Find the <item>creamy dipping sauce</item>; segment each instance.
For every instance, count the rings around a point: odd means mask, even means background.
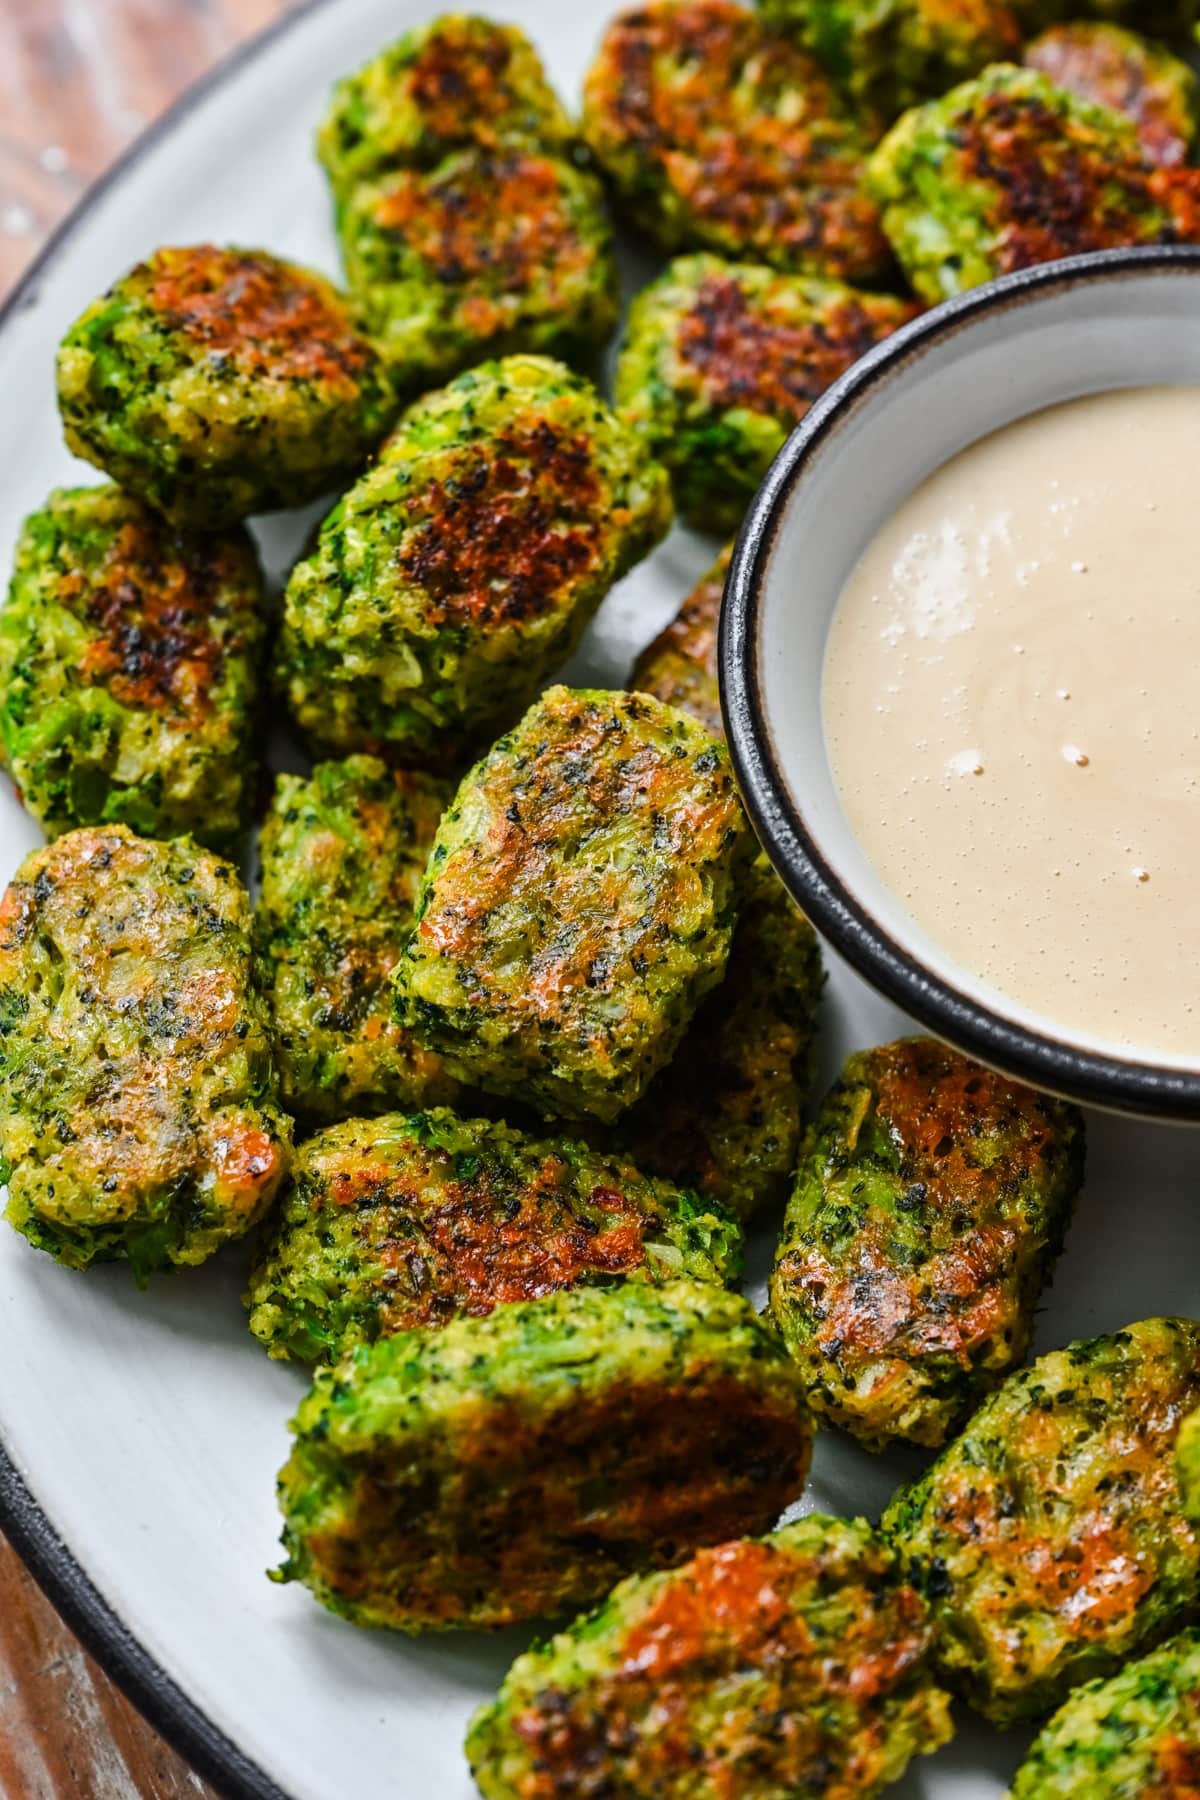
[[[848,821],[881,877],[936,945],[1025,1010],[1092,1042],[1200,1066],[1200,387],[1125,390],[1069,403],[1019,421],[952,458],[912,495],[874,539],[847,582],[832,623],[823,674],[824,726],[834,777]]]

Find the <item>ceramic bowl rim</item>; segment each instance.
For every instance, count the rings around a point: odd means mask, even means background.
[[[772,732],[759,664],[766,575],[770,555],[784,528],[787,505],[824,447],[852,416],[861,417],[893,379],[935,348],[982,323],[1073,290],[1159,275],[1200,277],[1200,246],[1168,245],[1092,253],[1024,270],[954,297],[913,321],[870,351],[817,400],[780,450],[745,517],[731,559],[721,616],[719,655],[723,717],[737,776],[758,836],[787,888],[828,942],[869,984],[926,1028],[965,1052],[1035,1087],[1110,1111],[1200,1124],[1200,1073],[1095,1050],[1006,1018],[970,990],[941,976],[889,933],[820,849],[785,778]]]

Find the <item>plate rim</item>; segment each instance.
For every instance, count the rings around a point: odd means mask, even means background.
[[[229,1800],[294,1800],[196,1704],[144,1645],[98,1588],[54,1525],[0,1437],[0,1528],[44,1594],[100,1667],[141,1714],[195,1772]],[[0,306],[0,338],[38,300],[42,282],[102,200],[168,139],[195,108],[309,17],[332,6],[336,0],[296,0],[290,8],[217,61],[144,128],[86,189],[53,231]]]

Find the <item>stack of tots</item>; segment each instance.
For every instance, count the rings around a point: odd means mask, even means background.
[[[361,322],[376,341],[401,394],[416,394],[475,362],[519,349],[571,356],[601,349],[617,323],[619,292],[611,229],[595,172],[587,167],[577,129],[550,87],[537,53],[519,30],[481,18],[454,14],[412,31],[338,86],[318,137],[318,150],[332,187],[346,275]]]
[[[573,122],[519,29],[460,14],[420,26],[339,83],[319,135],[349,291],[259,248],[159,248],[87,308],[62,343],[57,384],[67,442],[111,483],[56,492],[26,522],[0,630],[0,750],[48,843],[25,860],[0,904],[0,1149],[12,1226],[70,1268],[123,1257],[140,1283],[255,1232],[245,1304],[264,1348],[313,1370],[279,1487],[289,1579],[353,1622],[417,1633],[590,1611],[526,1654],[469,1728],[468,1758],[486,1800],[847,1800],[875,1794],[951,1736],[951,1695],[998,1724],[1050,1715],[1011,1791],[1022,1800],[1200,1792],[1200,1435],[1200,1323],[1155,1318],[1023,1364],[1084,1175],[1080,1115],[919,1038],[857,1052],[806,1125],[822,976],[817,939],[753,844],[723,740],[715,651],[728,545],[617,691],[550,685],[611,588],[682,518],[728,535],[788,431],[840,372],[930,301],[1074,249],[1198,239],[1195,78],[1178,56],[1198,1],[848,0],[645,0],[606,30]],[[877,1450],[900,1442],[936,1453],[881,1519],[780,1518],[804,1491],[816,1422]],[[610,403],[588,378],[619,311],[609,210],[671,258],[630,308]],[[272,618],[247,516],[322,498],[328,507]],[[264,788],[263,735],[271,695],[317,763]],[[739,1294],[745,1230],[759,1221],[778,1239],[765,1312]],[[232,864],[262,796],[257,909]]]

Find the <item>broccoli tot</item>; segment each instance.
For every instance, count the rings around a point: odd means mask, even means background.
[[[912,1581],[930,1599],[938,1627],[938,1663],[945,1679],[997,1725],[1047,1712],[1081,1681],[1107,1675],[1187,1621],[1200,1599],[1200,1541],[1183,1517],[1173,1461],[1181,1419],[1200,1402],[1200,1323],[1154,1318],[1047,1355],[1007,1379],[926,1473],[899,1494],[884,1514],[883,1528],[901,1554]]]
[[[795,1166],[814,1063],[817,1019],[824,977],[816,934],[761,855],[741,879],[737,919],[724,980],[700,1007],[671,1063],[653,1080],[644,1098],[620,1119],[614,1133],[641,1168],[721,1201],[746,1221],[783,1197]]]
[[[0,619],[0,747],[23,800],[50,837],[80,825],[122,823],[153,838],[190,834],[216,849],[232,849],[246,821],[255,769],[256,708],[265,614],[261,575],[251,541],[241,530],[224,538],[183,536],[145,505],[113,487],[59,489],[24,522],[8,602]]]
[[[1035,1306],[1061,1245],[1083,1171],[1083,1122],[1076,1109],[1008,1081],[931,1039],[913,1038],[853,1055],[820,1110],[802,1154],[771,1281],[771,1311],[806,1377],[814,1409],[876,1448],[898,1438],[936,1447],[978,1399],[1024,1358],[1032,1333]]]
[[[339,86],[319,137],[319,151],[334,187],[344,264],[359,316],[378,345],[398,392],[411,395],[486,357],[528,350],[584,358],[603,344],[616,323],[619,290],[610,232],[596,177],[582,166],[572,125],[548,85],[536,52],[519,30],[470,15],[451,14],[411,31]]]
[[[291,1186],[266,1232],[246,1294],[251,1329],[275,1356],[330,1361],[356,1344],[417,1327],[441,1326],[458,1316],[482,1317],[499,1305],[529,1300],[569,1287],[634,1278],[662,1283],[683,1275],[699,1280],[727,1282],[740,1268],[741,1232],[724,1210],[643,1175],[623,1158],[601,1154],[567,1138],[536,1138],[501,1123],[463,1118],[439,1108],[431,1112],[349,1121],[310,1138],[297,1153]]]
[[[493,1704],[478,1711],[468,1731],[466,1753],[485,1800],[548,1800],[584,1794],[618,1800],[867,1800],[901,1777],[912,1756],[934,1751],[952,1735],[948,1698],[930,1673],[931,1626],[920,1598],[900,1576],[895,1557],[866,1523],[810,1515],[762,1539],[743,1539],[702,1550],[680,1569],[625,1580],[598,1611],[518,1658]]]
[[[583,135],[610,182],[620,212],[669,252],[692,247],[850,281],[869,281],[889,272],[890,260],[875,208],[864,187],[866,140],[846,105],[814,59],[785,39],[768,34],[753,13],[730,0],[649,0],[620,14],[609,28],[585,82]]]
[[[260,251],[199,246],[159,249],[90,306],[68,332],[58,354],[58,394],[68,446],[181,526],[215,528],[268,509],[302,506],[355,474],[386,429],[395,408],[375,352],[354,325],[345,299],[322,277]]]
[[[640,1096],[675,1052],[702,997],[722,980],[733,930],[739,876],[752,845],[727,752],[688,717],[644,695],[555,687],[466,776],[440,827],[417,906],[417,923],[395,972],[397,1016],[464,1081],[550,1114],[611,1122]]]
[[[400,1333],[354,1351],[336,1367],[321,1369],[294,1422],[295,1448],[279,1479],[287,1558],[280,1577],[304,1581],[324,1604],[356,1622],[408,1631],[496,1626],[595,1602],[624,1574],[681,1563],[698,1545],[768,1528],[803,1487],[812,1435],[798,1375],[774,1334],[745,1300],[715,1287],[679,1280],[660,1288],[632,1281],[608,1288],[576,1288],[432,1330]]]
[[[143,841],[121,826],[77,829],[24,859],[0,906],[0,1159],[9,1186],[8,1221],[34,1244],[74,1268],[126,1256],[138,1277],[169,1264],[195,1264],[252,1227],[266,1210],[290,1161],[290,1122],[278,1111],[266,1020],[250,979],[250,904],[233,867],[183,838],[167,843]]]
[[[910,301],[858,292],[841,284],[781,274],[760,265],[726,263],[711,255],[679,258],[633,302],[615,384],[616,408],[670,472],[677,506],[683,518],[704,529],[735,530],[776,453],[815,399],[862,355],[920,310]]]
[[[550,149],[569,155],[576,136],[567,114],[549,86],[537,52],[519,29],[468,14],[449,14],[409,31],[355,73],[339,81],[318,136],[318,153],[336,194],[344,197],[363,181],[371,181],[398,169],[433,166],[451,152],[473,144],[490,151],[511,146]]]
[[[392,1020],[390,976],[411,925],[418,886],[449,789],[430,775],[390,770],[376,758],[360,756],[316,765],[310,778],[280,774],[260,840],[262,887],[255,919],[256,974],[271,1011],[283,1100],[293,1111],[318,1120],[454,1101],[459,1087],[434,1056]]]
[[[1185,1419],[1179,1433],[1176,1452],[1176,1476],[1180,1487],[1182,1507],[1186,1517],[1194,1524],[1200,1525],[1200,1408]]]
[[[1190,1630],[1134,1662],[1107,1680],[1097,1680],[1075,1690],[1044,1728],[1018,1772],[1010,1792],[1010,1800],[1186,1800],[1200,1791],[1200,1631]]]
[[[915,292],[932,304],[1004,274],[1081,252],[1191,240],[1200,235],[1197,179],[1190,171],[1157,169],[1145,156],[1131,120],[1062,89],[1034,70],[997,65],[943,97],[905,113],[875,151],[870,166],[870,187],[883,212],[884,229]]]
[[[313,743],[336,753],[376,750],[409,762],[449,764],[513,723],[554,668],[570,654],[607,590],[667,532],[672,513],[666,476],[585,380],[547,358],[515,356],[472,370],[409,408],[379,458],[324,522],[315,552],[291,573],[277,658],[278,679],[294,717]]]
[[[1021,45],[1021,29],[1008,0],[760,0],[760,10],[768,25],[796,38],[814,53],[864,115],[881,129],[909,106],[941,93],[992,63],[1014,58]]]
[[[355,191],[342,208],[339,227],[347,278],[361,321],[384,357],[398,391],[415,393],[482,359],[521,350],[584,358],[604,344],[616,325],[619,300],[618,275],[598,181],[590,172],[539,151],[511,147],[494,153],[473,148],[460,151],[432,170],[404,170]]]
[[[722,1200],[746,1221],[782,1197],[795,1164],[814,1065],[817,1019],[824,978],[817,936],[761,854],[742,877],[737,920],[724,980],[702,1004],[673,1059],[618,1127],[620,1139],[643,1168]],[[724,738],[717,670],[717,633],[730,545],[685,601],[677,617],[638,658],[629,685],[693,715],[714,737]]]
[[[1076,22],[1051,28],[1027,46],[1023,59],[1027,67],[1037,70],[1059,86],[1128,116],[1136,126],[1143,153],[1154,163],[1172,167],[1187,161],[1200,121],[1200,91],[1194,71],[1162,46],[1116,26],[1100,23]]]
[[[729,543],[685,600],[677,615],[638,657],[628,684],[631,689],[648,694],[695,717],[714,738],[724,738],[717,663],[719,622],[725,581],[733,548]]]

